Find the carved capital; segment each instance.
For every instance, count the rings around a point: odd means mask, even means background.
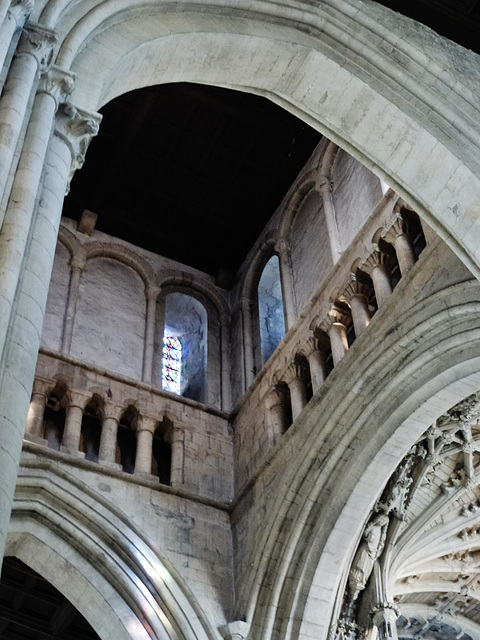
[[[338,297],[339,301],[343,302],[349,305],[351,300],[354,296],[366,298],[365,299],[368,304],[368,302],[370,291],[370,287],[364,283],[360,282],[357,278],[355,274],[350,273],[350,280],[348,284],[342,294]]]
[[[320,347],[319,341],[316,337],[312,337],[305,341],[300,351],[301,354],[308,358],[314,351],[323,351]]]
[[[82,272],[86,265],[86,256],[84,255],[74,255],[71,261],[71,268],[74,269],[78,269]]]
[[[75,78],[74,74],[53,65],[53,66],[41,76],[37,93],[47,93],[53,97],[57,105],[66,100],[73,90]]]
[[[328,333],[328,331],[332,326],[336,324],[340,324],[346,327],[350,321],[350,317],[341,309],[335,305],[332,305],[331,308],[326,317],[320,324],[320,329]]]
[[[77,391],[71,391],[68,393],[67,408],[74,407],[78,407],[84,410],[87,404],[91,397],[91,394],[83,392]]]
[[[18,25],[23,22],[28,15],[32,12],[35,3],[34,0],[13,0],[9,8],[8,13]]]
[[[369,255],[364,261],[361,266],[362,271],[365,271],[371,275],[373,269],[381,265],[388,266],[389,256],[380,250],[379,246],[374,243],[372,252]]]
[[[102,117],[100,114],[85,111],[77,108],[70,103],[65,103],[59,106],[57,113],[55,133],[59,137],[68,145],[72,156],[72,161],[70,173],[68,181],[67,192],[68,193],[70,182],[76,170],[82,167],[85,159],[85,155],[92,138],[98,134],[100,124]]]
[[[405,222],[403,218],[400,213],[394,215],[390,228],[385,232],[384,237],[391,244],[395,245],[396,239],[400,236],[406,234],[408,230]]]
[[[266,405],[269,410],[276,406],[283,404],[285,397],[285,391],[279,385],[273,384],[269,392],[266,397]]]
[[[289,385],[295,378],[302,379],[302,368],[300,364],[294,362],[289,365],[286,370],[283,376],[283,380]]]
[[[224,640],[244,640],[248,637],[250,629],[250,624],[246,622],[242,621],[235,621],[228,624],[219,628],[219,630]]]
[[[17,56],[28,55],[34,57],[42,73],[46,71],[51,64],[53,57],[53,50],[58,38],[56,33],[49,29],[34,24],[30,24],[24,28],[17,50]]]
[[[137,427],[136,429],[137,433],[143,431],[147,431],[153,435],[155,431],[156,427],[158,423],[158,419],[148,416],[139,416],[137,422]]]
[[[150,300],[154,302],[156,301],[160,292],[160,288],[156,285],[148,284],[145,289],[145,294],[148,300]]]
[[[121,406],[119,406],[112,402],[106,401],[104,404],[104,418],[107,419],[111,418],[119,422],[124,410]]]
[[[54,385],[51,381],[35,378],[32,391],[32,395],[41,395],[47,397],[54,387]]]

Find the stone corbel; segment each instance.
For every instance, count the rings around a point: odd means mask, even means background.
[[[92,138],[98,134],[100,124],[102,117],[100,114],[87,111],[77,108],[72,103],[62,103],[57,112],[55,134],[66,143],[70,150],[72,159],[70,171],[67,186],[67,194],[71,180],[76,170],[83,166],[85,159],[85,155]]]
[[[54,48],[57,42],[58,38],[57,34],[53,30],[34,24],[30,24],[24,28],[16,52],[17,57],[28,55],[34,57],[39,67],[41,73],[47,71],[51,64],[53,59]]]
[[[37,93],[48,93],[55,101],[57,109],[59,104],[65,102],[73,90],[75,79],[75,74],[53,65],[41,76]]]

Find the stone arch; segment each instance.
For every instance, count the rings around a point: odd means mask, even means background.
[[[114,636],[122,640],[153,640],[159,637],[188,640],[212,640],[218,636],[205,619],[197,602],[172,565],[155,550],[136,527],[121,511],[69,474],[50,465],[47,473],[42,462],[31,462],[20,468],[7,545],[7,555],[14,555],[45,577],[74,604],[103,640]]]
[[[240,588],[237,615],[252,623],[252,633],[261,632],[263,638],[289,638],[305,634],[326,637],[331,613],[354,553],[364,523],[385,482],[410,447],[437,416],[480,387],[480,327],[477,316],[480,306],[478,284],[471,280],[466,287],[463,305],[452,287],[434,294],[404,313],[393,332],[377,331],[365,351],[365,358],[355,376],[358,381],[340,402],[335,396],[337,378],[348,375],[348,357],[337,366],[278,446],[288,459],[281,480],[282,489],[271,507],[271,516],[261,540],[257,540],[255,558],[249,566],[256,567],[245,576]],[[328,514],[320,510],[322,494],[329,496]],[[403,362],[396,373],[395,361],[398,357]],[[292,460],[291,451],[297,451],[298,459]],[[280,560],[274,551],[283,548]],[[469,347],[467,353],[464,346],[467,339]],[[277,457],[276,468],[282,464]]]
[[[85,250],[86,260],[103,257],[116,260],[127,266],[131,267],[142,279],[146,287],[154,284],[154,273],[149,264],[138,255],[129,249],[119,244],[110,243],[92,242],[86,246]]]
[[[469,222],[477,217],[480,187],[478,179],[478,137],[475,126],[478,116],[473,85],[478,84],[474,54],[451,56],[451,44],[420,26],[380,7],[351,0],[324,3],[310,10],[301,2],[284,14],[279,6],[256,2],[240,14],[232,7],[227,19],[213,3],[198,13],[194,2],[181,13],[169,12],[169,6],[148,0],[132,9],[130,2],[104,2],[86,13],[86,7],[55,1],[48,5],[44,14],[49,26],[57,28],[62,37],[57,63],[78,72],[74,101],[93,109],[127,90],[172,81],[195,81],[255,92],[271,99],[308,121],[390,184],[449,243],[468,266],[478,273],[478,242]],[[104,60],[100,72],[92,60],[98,59],[98,46],[106,53],[110,39],[124,43],[124,49],[112,51]],[[406,66],[387,55],[393,46],[410,63]],[[128,19],[135,16],[135,29],[127,30]],[[448,121],[451,135],[447,138],[441,130]],[[95,69],[97,79],[86,73],[87,68]],[[168,32],[161,26],[168,15]],[[438,194],[439,179],[446,187]],[[151,59],[162,61],[152,69]],[[467,82],[458,82],[463,71]],[[371,45],[383,40],[384,47]],[[428,122],[422,115],[429,112]]]

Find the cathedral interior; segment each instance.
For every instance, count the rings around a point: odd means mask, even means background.
[[[287,2],[202,0],[0,0],[0,560],[0,639],[13,640],[480,640],[480,0],[291,0]]]

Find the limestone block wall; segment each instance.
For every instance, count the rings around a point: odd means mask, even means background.
[[[324,430],[341,436],[343,424],[329,424],[322,418],[334,409],[335,398],[340,399],[363,378],[359,374],[369,341],[374,341],[378,348],[377,358],[381,359],[381,346],[386,336],[398,331],[403,318],[407,317],[413,308],[418,307],[418,323],[425,322],[425,314],[435,313],[449,305],[448,301],[443,299],[431,308],[423,301],[458,284],[456,295],[451,303],[453,308],[463,296],[462,287],[472,287],[472,275],[440,239],[436,238],[426,249],[408,274],[404,276],[384,307],[379,310],[359,340],[354,343],[349,351],[326,380],[319,391],[306,406],[304,411],[272,449],[268,450],[268,441],[271,428],[265,390],[260,389],[266,382],[257,385],[239,411],[235,423],[235,454],[237,473],[237,490],[232,516],[237,573],[236,577],[237,591],[248,599],[248,592],[252,585],[242,583],[250,567],[259,557],[259,536],[267,528],[266,515],[278,508],[276,498],[285,493],[286,476],[295,472],[297,450],[305,440],[308,419],[314,416],[308,428],[315,431],[320,441],[325,442],[321,450],[322,461],[326,461],[338,443],[336,435],[327,444],[323,437]],[[310,471],[317,470],[320,464],[316,456],[312,454]],[[253,415],[259,415],[265,405],[264,418],[254,424]],[[414,355],[417,344],[414,340],[408,348],[410,355]],[[296,496],[290,492],[287,497],[292,504],[296,504]],[[239,612],[245,602],[240,595]],[[375,497],[365,494],[365,502]],[[367,407],[369,401],[362,398],[363,406]],[[247,441],[251,446],[252,454],[248,454]],[[339,568],[332,562],[332,573]],[[405,443],[406,451],[416,439],[409,443]],[[389,375],[395,376],[395,370],[391,369]],[[478,286],[474,298],[478,299]],[[381,430],[381,423],[374,427]],[[352,509],[357,509],[359,505],[352,505]],[[337,495],[342,493],[339,485]],[[281,350],[288,349],[285,343]],[[324,584],[328,579],[323,575]],[[337,533],[337,543],[341,534]]]

